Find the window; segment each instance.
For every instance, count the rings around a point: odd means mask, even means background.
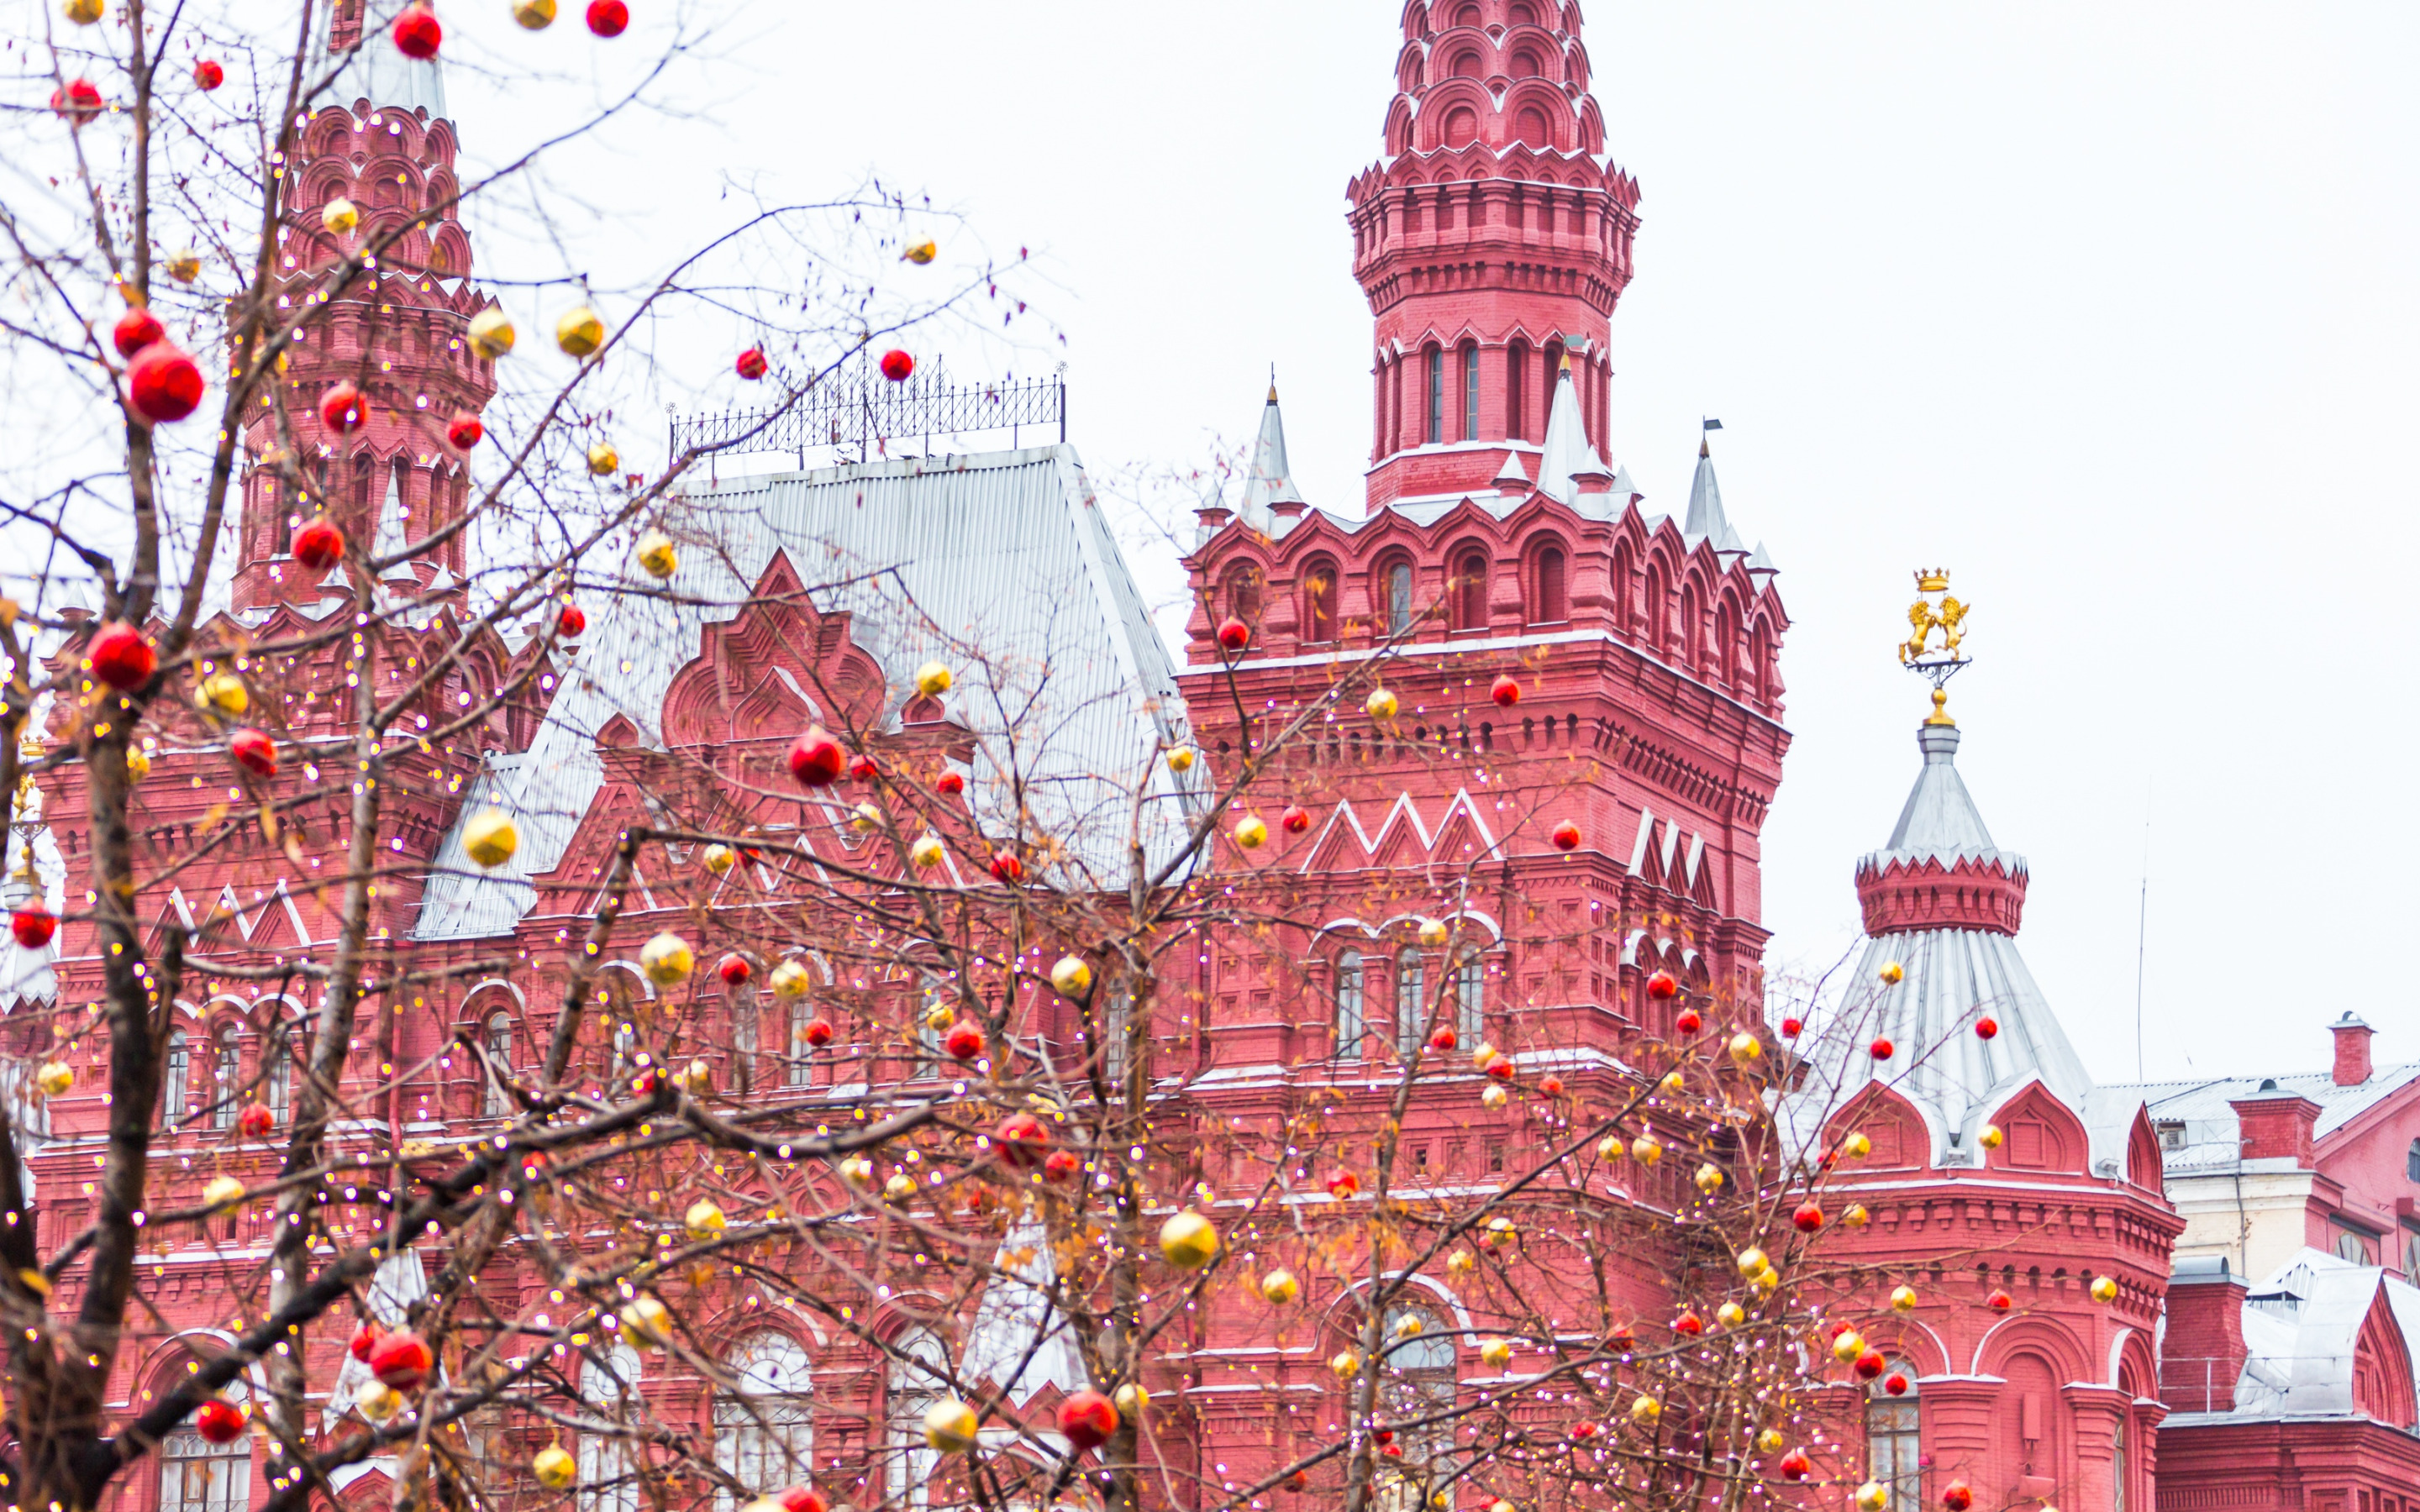
[[[921,1508],[928,1504],[930,1480],[938,1464],[938,1454],[926,1444],[922,1427],[925,1412],[946,1393],[946,1357],[939,1340],[922,1329],[906,1333],[893,1342],[886,1416],[889,1460],[886,1478],[892,1504]]]
[[[251,1439],[248,1434],[226,1445],[211,1445],[189,1426],[169,1432],[161,1444],[161,1483],[160,1512],[244,1512],[250,1504]]]
[[[493,1066],[487,1077],[483,1092],[482,1111],[485,1116],[498,1118],[508,1116],[512,1110],[512,1101],[504,1085],[512,1069],[512,1024],[508,1013],[500,1011],[489,1015],[484,1028],[485,1049]]]
[[[1483,553],[1473,551],[1460,557],[1454,568],[1454,628],[1462,630],[1485,629],[1488,624],[1488,594],[1489,562]]]
[[[1506,390],[1507,437],[1512,439],[1527,440],[1531,433],[1524,405],[1524,373],[1531,353],[1527,342],[1515,339],[1508,347],[1506,365]]]
[[[234,1127],[238,1112],[237,1100],[241,1082],[240,1049],[237,1027],[232,1023],[220,1025],[213,1033],[212,1045],[209,1126],[214,1130],[225,1130]]]
[[[1444,361],[1442,349],[1431,346],[1426,352],[1427,404],[1424,441],[1430,445],[1443,441]]]
[[[1103,1067],[1105,1078],[1113,1087],[1124,1084],[1127,1064],[1128,1034],[1133,1015],[1133,995],[1130,983],[1122,980],[1105,995],[1099,1030],[1103,1038]]]
[[[944,1015],[934,1011],[952,1003],[951,995],[938,980],[927,976],[921,999],[921,1008],[915,1023],[915,1041],[911,1077],[929,1077],[938,1073],[946,1025],[935,1022]]]
[[[2406,1283],[2420,1284],[2420,1234],[2406,1233],[2404,1237],[2403,1275]]]
[[[289,1026],[273,1023],[262,1047],[264,1097],[273,1122],[281,1127],[289,1116],[294,1058],[298,1048]]]
[[[1461,424],[1461,439],[1466,441],[1479,440],[1480,381],[1479,347],[1475,342],[1465,342],[1460,351],[1463,384]]]
[[[2361,1265],[2374,1264],[2366,1239],[2362,1235],[2348,1229],[2338,1228],[2333,1250],[2338,1257]]]
[[[1908,1508],[1921,1506],[1920,1460],[1920,1410],[1916,1368],[1905,1360],[1892,1360],[1884,1377],[1869,1387],[1865,1419],[1869,1456],[1869,1478],[1889,1489],[1891,1506]],[[1903,1395],[1892,1396],[1885,1383],[1897,1374],[1911,1383]]]
[[[752,979],[733,987],[728,999],[731,1023],[732,1071],[735,1089],[744,1095],[752,1086],[757,1076],[760,1043],[760,1012],[757,988]]]
[[[1540,549],[1535,560],[1534,572],[1535,590],[1530,618],[1532,624],[1545,625],[1562,623],[1568,619],[1566,582],[1566,555],[1559,546],[1546,546]]]
[[[1450,1456],[1455,1426],[1449,1415],[1457,1404],[1457,1352],[1451,1335],[1435,1315],[1417,1307],[1399,1305],[1388,1308],[1385,1322],[1387,1354],[1378,1394],[1385,1417],[1403,1426],[1398,1431],[1403,1458],[1383,1460],[1376,1501],[1381,1512],[1422,1512],[1432,1489],[1450,1480],[1456,1472]]]
[[[189,1043],[186,1032],[179,1028],[169,1035],[159,1103],[161,1127],[171,1128],[183,1117],[188,1100],[189,1062]]]
[[[640,1463],[637,1448],[628,1437],[637,1407],[641,1367],[638,1354],[628,1343],[616,1340],[611,1350],[584,1363],[578,1386],[586,1410],[577,1450],[580,1489],[576,1500],[581,1512],[638,1512],[643,1502],[637,1478]]]
[[[1246,564],[1235,567],[1228,574],[1223,597],[1226,614],[1256,627],[1260,622],[1262,607],[1261,591],[1262,577],[1258,566]]]
[[[1406,1057],[1413,1054],[1425,1037],[1426,1016],[1423,961],[1417,949],[1404,949],[1396,961],[1396,1012],[1398,1051]]]
[[[2420,1139],[2415,1139],[2407,1152],[2407,1180],[2420,1184]]]
[[[812,1064],[807,1038],[810,1026],[816,1016],[814,1005],[802,996],[792,1001],[788,1011],[788,1049],[785,1064],[787,1085],[794,1088],[807,1087],[811,1082]]]
[[[2159,1144],[2163,1150],[2172,1150],[2183,1149],[2186,1141],[2185,1124],[2180,1120],[2161,1120],[2155,1124]]]
[[[813,1387],[810,1362],[802,1345],[786,1334],[768,1329],[743,1337],[726,1357],[734,1383],[717,1396],[714,1412],[716,1464],[746,1489],[763,1496],[809,1479],[813,1468],[811,1411]],[[727,1509],[738,1500],[726,1489],[718,1491],[718,1504]]]
[[[1335,640],[1338,619],[1338,569],[1333,562],[1318,558],[1304,568],[1304,607],[1302,638],[1306,642],[1324,643]]]
[[[2128,1504],[2129,1463],[2128,1421],[2130,1413],[2121,1411],[2115,1423],[2112,1512],[2126,1512]]]
[[[1364,1002],[1364,971],[1362,958],[1357,950],[1346,949],[1337,957],[1333,985],[1335,1053],[1338,1059],[1356,1060],[1361,1057],[1366,1028]]]
[[[1387,617],[1388,632],[1390,636],[1403,634],[1411,628],[1414,619],[1413,594],[1413,568],[1408,561],[1399,559],[1388,567],[1386,574]]]
[[[1475,1046],[1483,1041],[1484,979],[1484,963],[1475,950],[1463,955],[1456,967],[1453,984],[1457,1035],[1464,1043]]]

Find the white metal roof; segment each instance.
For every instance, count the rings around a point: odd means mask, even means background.
[[[2170,1174],[2225,1171],[2241,1164],[2241,1121],[2230,1105],[2231,1102],[2284,1092],[2306,1098],[2321,1107],[2314,1134],[2323,1139],[2420,1078],[2420,1062],[2374,1067],[2366,1082],[2339,1087],[2329,1071],[2141,1083],[2111,1088],[2141,1099],[2154,1121],[2183,1124],[2183,1144],[2164,1149],[2164,1163]]]

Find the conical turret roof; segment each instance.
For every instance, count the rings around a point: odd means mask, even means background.
[[[1603,463],[1590,446],[1567,356],[1555,387],[1536,486],[1540,491],[1566,504],[1574,503],[1580,494],[1575,475],[1602,471]]]
[[[1273,517],[1273,504],[1304,502],[1292,479],[1278,391],[1272,380],[1265,402],[1242,502],[1237,517],[1255,529],[1268,532]]]

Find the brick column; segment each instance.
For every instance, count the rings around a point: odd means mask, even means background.
[[[2062,1387],[2059,1394],[2067,1405],[2073,1432],[2073,1461],[2058,1478],[2068,1489],[2071,1502],[2080,1507],[2105,1508],[2113,1506],[2113,1473],[2118,1422],[2132,1411],[2131,1396],[2114,1388],[2071,1384]],[[2143,1451],[2142,1433],[2131,1434],[2127,1449],[2131,1460]],[[2130,1478],[2142,1485],[2130,1465]]]

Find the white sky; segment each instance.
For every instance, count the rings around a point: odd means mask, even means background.
[[[1614,447],[1657,510],[1682,506],[1701,413],[1724,418],[1716,460],[1734,522],[1770,546],[1795,624],[1783,658],[1795,746],[1765,841],[1765,911],[1780,962],[1825,962],[1855,929],[1853,860],[1885,838],[1914,771],[1922,690],[1890,657],[1916,564],[1951,566],[1978,663],[1955,687],[1966,776],[2000,843],[2032,858],[2025,955],[2096,1074],[2133,1073],[2137,895],[2150,820],[2147,1060],[2153,1075],[2323,1067],[2326,1020],[2350,1006],[2379,1027],[2381,1057],[2420,1058],[2420,1029],[2397,946],[2415,908],[2409,607],[2376,569],[2412,563],[2420,229],[2412,159],[2420,136],[2420,10],[2404,4],[1667,4],[1595,7],[1587,34],[1614,155],[1643,182],[1637,276],[1615,319]],[[869,167],[965,212],[993,254],[1033,248],[1035,313],[1065,332],[1076,442],[1094,468],[1196,458],[1255,424],[1266,365],[1277,363],[1298,484],[1321,506],[1357,509],[1368,444],[1368,312],[1349,274],[1342,186],[1375,157],[1400,34],[1391,4],[1225,0],[1217,6],[927,0],[917,6],[734,6],[720,61],[678,85],[707,118],[621,129],[574,179],[613,209],[601,232],[642,263],[721,223],[714,188],[727,173],[783,193],[831,192]],[[464,46],[635,61],[666,3],[644,0],[625,53],[598,52],[571,18],[542,39],[519,39],[497,16],[448,7]],[[473,152],[535,113],[455,75],[453,101]],[[1011,357],[952,349],[961,373]],[[1037,344],[1013,358],[1029,372],[1058,355]]]

